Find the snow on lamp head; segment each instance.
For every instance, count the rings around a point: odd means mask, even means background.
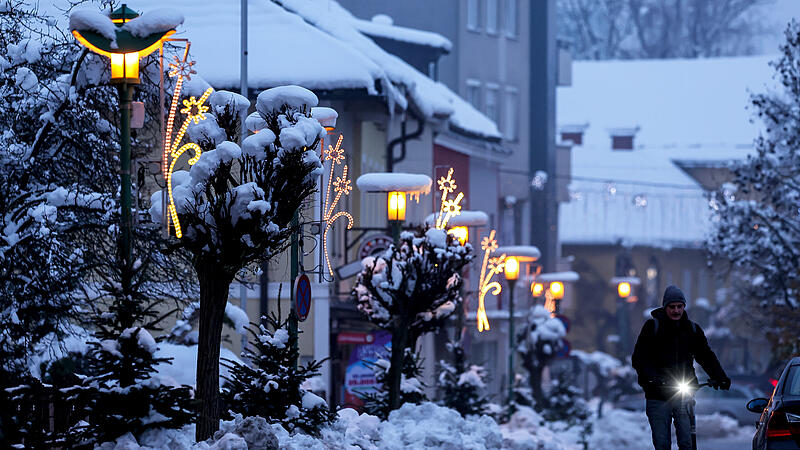
[[[430,193],[432,181],[427,175],[389,172],[390,173],[369,173],[361,175],[355,182],[361,192],[369,192],[387,193],[387,218],[391,221],[405,221],[406,209],[406,196],[413,196],[418,202],[420,195]]]
[[[175,33],[175,27],[184,21],[180,14],[169,12],[163,12],[153,19],[144,15],[140,18],[138,14],[124,4],[107,16],[96,11],[84,10],[76,10],[70,16],[70,29],[74,37],[82,44],[93,52],[109,57],[111,62],[111,83],[139,84],[139,60],[160,48],[168,37]]]

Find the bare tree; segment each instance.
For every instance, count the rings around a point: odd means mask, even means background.
[[[765,31],[759,21],[758,8],[775,0],[559,0],[559,24],[563,36],[572,41],[574,57],[579,59],[688,58],[741,55],[752,54],[756,49],[755,39]]]

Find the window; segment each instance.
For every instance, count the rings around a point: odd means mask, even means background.
[[[476,80],[468,79],[466,82],[466,94],[465,98],[472,106],[479,110],[480,110],[480,82]]]
[[[467,0],[467,30],[478,31],[479,29],[479,21],[480,17],[479,10],[479,0]]]
[[[516,38],[518,33],[517,26],[518,4],[518,0],[506,0],[505,4],[504,15],[504,22],[505,35],[510,38]]]
[[[507,87],[505,93],[506,98],[504,104],[505,107],[503,117],[503,133],[506,139],[510,141],[514,141],[518,139],[519,110],[518,91],[515,87]]]
[[[486,96],[485,113],[488,117],[496,123],[499,123],[499,101],[498,96],[499,86],[491,84],[487,84]]]
[[[485,0],[486,8],[486,29],[487,33],[492,34],[497,34],[498,28],[498,16],[499,0]]]
[[[633,150],[633,136],[612,136],[612,150]]]

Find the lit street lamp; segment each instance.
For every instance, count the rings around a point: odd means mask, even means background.
[[[406,193],[402,191],[390,191],[387,196],[387,219],[391,227],[392,237],[396,245],[399,241],[400,231],[406,215]]]
[[[508,369],[509,374],[508,397],[509,404],[513,401],[514,372],[515,332],[514,327],[514,299],[513,301],[514,288],[519,275],[519,261],[515,256],[506,257],[504,271],[509,288],[509,346]]]
[[[184,20],[180,14],[169,12],[165,18],[159,15],[158,20],[152,20],[148,17],[138,18],[138,13],[123,4],[107,17],[98,12],[82,10],[76,11],[70,16],[70,29],[75,38],[91,51],[109,57],[111,65],[111,83],[117,84],[120,98],[121,122],[121,221],[122,235],[121,239],[122,255],[125,261],[126,270],[130,269],[132,263],[131,238],[132,219],[131,208],[131,183],[130,132],[131,108],[134,85],[139,83],[139,60],[160,48],[168,37],[176,32],[174,28]]]
[[[617,292],[617,302],[616,312],[618,324],[618,330],[620,357],[623,358],[629,353],[630,345],[630,327],[628,309],[628,303],[636,302],[637,298],[632,295],[632,286],[639,285],[640,281],[638,277],[615,277],[610,280],[611,286],[616,286]]]

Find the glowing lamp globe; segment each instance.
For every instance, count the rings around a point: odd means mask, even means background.
[[[519,275],[519,260],[515,257],[508,257],[505,262],[505,266],[504,270],[506,279],[510,281],[517,280]]]
[[[617,287],[618,289],[618,294],[620,298],[627,298],[630,296],[631,292],[631,287],[630,283],[626,282],[620,282]]]
[[[388,193],[387,204],[387,218],[391,221],[404,221],[406,214],[406,193],[401,191],[392,191]]]
[[[459,242],[463,247],[468,240],[468,228],[465,226],[456,226],[452,228],[447,232],[457,238]]]
[[[543,284],[534,282],[531,287],[531,292],[534,297],[539,297],[543,294],[544,288]]]
[[[87,17],[84,11],[73,13],[70,19],[71,32],[78,41],[92,51],[110,58],[111,62],[111,83],[118,83],[139,84],[139,60],[160,48],[168,37],[175,33],[174,29],[153,32],[143,36],[140,30],[144,27],[129,27],[125,25],[140,17],[138,13],[124,5],[113,11],[108,17],[112,25],[107,29],[101,29],[92,20],[79,20],[83,17]]]
[[[550,291],[553,296],[554,299],[562,299],[564,294],[564,287],[562,282],[558,281],[553,281],[555,282],[551,282],[549,287]]]

